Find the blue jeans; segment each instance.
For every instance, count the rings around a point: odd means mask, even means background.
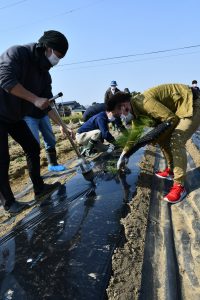
[[[35,138],[38,142],[40,145],[40,140],[39,133],[40,131],[42,135],[44,140],[45,148],[47,150],[53,148],[55,148],[56,142],[55,138],[50,121],[49,117],[47,115],[42,118],[39,119],[27,116],[25,117],[23,117]]]

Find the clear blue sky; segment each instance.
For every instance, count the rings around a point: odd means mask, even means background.
[[[195,45],[200,45],[200,0],[169,0],[165,1],[155,0],[136,1],[132,0],[57,0],[0,0],[0,53],[15,44],[24,44],[37,41],[44,31],[52,29],[60,31],[68,37],[69,47],[67,55],[60,62],[58,66],[53,68],[51,72],[53,83],[53,93],[64,92],[63,101],[75,100],[84,105],[90,104],[94,101],[103,102],[104,93],[109,86],[111,80],[116,80],[120,89],[127,87],[132,91],[142,91],[158,84],[172,82],[190,84],[193,79],[200,81],[199,61],[200,57],[200,47],[169,52],[88,63],[71,65],[66,64],[84,61],[120,56],[130,55],[162,50],[184,47]]]

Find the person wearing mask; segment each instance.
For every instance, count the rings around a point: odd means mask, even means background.
[[[117,87],[117,83],[114,79],[112,82],[111,80],[110,86],[106,91],[104,97],[104,102],[105,104],[107,100],[115,94],[120,91]],[[121,131],[120,127],[124,126],[123,125],[120,117],[119,117],[115,119],[115,122],[110,122],[112,123],[112,127],[114,131],[119,129],[119,131]]]
[[[109,98],[115,94],[120,91],[117,87],[117,83],[114,79],[113,81],[111,81],[110,87],[107,89],[104,97],[104,101],[106,104],[106,102]]]
[[[80,147],[82,145],[81,154],[87,156],[92,156],[93,150],[100,151],[106,151],[109,153],[113,151],[115,146],[112,144],[115,143],[115,139],[109,131],[109,127],[108,126],[109,122],[113,122],[116,117],[120,117],[122,110],[122,105],[121,100],[119,101],[114,98],[112,99],[108,99],[105,104],[106,106],[106,110],[97,114],[93,116],[82,125],[77,131],[76,136],[76,140]],[[111,144],[109,146],[103,145],[104,139]]]
[[[157,177],[171,180],[174,179],[174,184],[168,194],[164,196],[164,200],[171,203],[176,203],[183,199],[186,195],[184,183],[186,175],[187,162],[186,147],[186,143],[199,126],[200,114],[200,101],[199,92],[195,89],[183,84],[164,84],[151,88],[141,94],[133,96],[129,104],[131,112],[135,118],[141,115],[145,115],[153,119],[157,124],[166,122],[171,125],[166,131],[157,138],[154,142],[159,144],[164,155],[167,163],[165,170],[156,172]],[[135,142],[130,140],[125,146],[117,164],[117,169],[122,169],[127,162],[129,157],[134,152],[130,152]]]
[[[33,135],[23,118],[27,115],[31,114],[35,109],[44,113],[48,113],[57,123],[57,119],[50,107],[48,99],[52,97],[51,78],[49,70],[59,62],[65,55],[68,49],[68,41],[64,35],[57,31],[51,30],[45,32],[38,42],[24,45],[13,46],[6,50],[0,57],[0,152],[0,198],[5,210],[13,214],[17,213],[24,209],[28,205],[16,201],[11,189],[9,182],[9,177],[8,173],[10,160],[9,156],[8,141],[8,134],[22,147],[25,153],[30,177],[32,181],[36,200],[40,199],[45,195],[50,193],[58,187],[60,183],[49,184],[45,184],[40,174],[40,148],[39,144]]]
[[[133,120],[133,116],[130,112],[129,105],[129,103],[126,108],[126,103],[124,103],[123,107],[123,111],[121,117],[122,123],[126,125],[124,126],[126,126],[131,123],[131,121]],[[131,95],[130,90],[128,88],[124,88],[124,93]]]
[[[198,84],[197,80],[193,80],[192,83],[192,87],[197,90],[200,91],[200,90],[197,84]]]

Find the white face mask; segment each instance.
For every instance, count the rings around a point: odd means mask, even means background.
[[[197,84],[192,84],[193,87],[197,87]]]
[[[109,121],[111,122],[115,121],[115,117],[113,115],[112,117],[108,117]]]
[[[51,64],[53,66],[57,65],[60,59],[60,58],[57,57],[52,48],[52,52],[50,56],[48,57],[47,58]]]

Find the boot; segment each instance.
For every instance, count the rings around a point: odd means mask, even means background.
[[[12,215],[15,215],[30,207],[28,203],[18,202],[19,201],[14,201],[10,206],[6,206],[4,207],[5,211],[6,211]]]
[[[48,184],[44,184],[42,188],[38,190],[35,190],[35,199],[36,201],[41,200],[45,197],[46,198],[48,196],[58,188],[62,185],[61,184],[60,182],[54,182],[56,183]]]
[[[57,172],[64,171],[66,169],[65,166],[61,165],[58,164],[56,154],[56,150],[55,148],[51,148],[46,150],[46,155],[48,163],[48,170],[51,171]]]
[[[95,146],[97,143],[97,141],[95,141],[91,139],[90,139],[87,145],[82,148],[80,154],[81,152],[81,155],[88,157],[92,157],[97,154],[93,151]]]

